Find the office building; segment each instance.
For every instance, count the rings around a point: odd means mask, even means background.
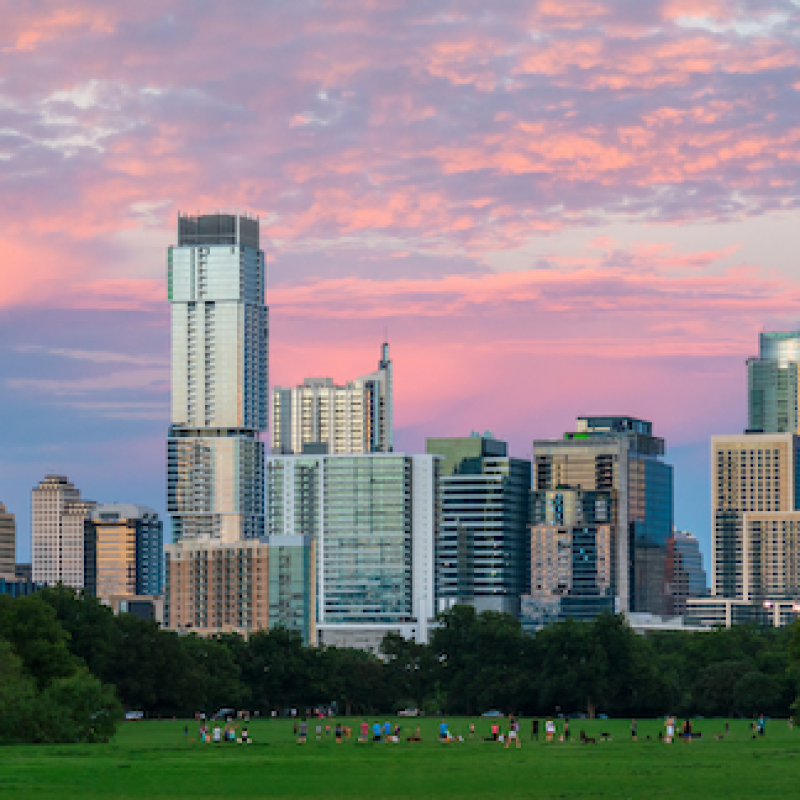
[[[167,486],[168,510],[172,519],[172,541],[210,537],[227,543],[264,535],[263,476],[264,445],[260,436],[267,428],[268,346],[268,311],[264,301],[266,261],[260,246],[258,220],[239,214],[212,214],[195,217],[178,215],[178,244],[168,249],[168,294],[171,305],[172,388],[171,419],[167,450],[168,475]]]
[[[565,433],[563,439],[539,440],[533,442],[533,489],[538,492],[551,492],[565,489],[609,493],[612,511],[610,533],[611,565],[611,592],[615,600],[615,612],[635,612],[665,615],[669,607],[666,567],[667,543],[673,529],[673,477],[671,465],[664,462],[664,440],[653,435],[652,422],[625,416],[578,417],[575,431]]]
[[[342,385],[335,385],[331,378],[307,378],[301,385],[294,388],[274,387],[272,395],[273,428],[272,433],[272,454],[351,454],[389,452],[393,451],[392,414],[392,367],[388,342],[381,345],[381,357],[376,371]]]
[[[162,590],[162,552],[163,526],[156,512],[148,507],[130,504],[105,504],[95,508],[91,514],[94,525],[96,555],[95,592],[98,597],[141,595],[160,595]]]
[[[674,530],[667,544],[667,579],[671,603],[667,613],[674,616],[683,616],[686,612],[686,600],[691,597],[699,598],[708,594],[707,576],[703,567],[702,556],[697,538],[687,531]]]
[[[346,455],[281,455],[267,458],[267,501],[269,537],[308,536],[316,548],[316,631],[321,644],[377,650],[384,635],[390,631],[426,643],[435,610],[434,559],[437,459],[432,456],[388,454]]]
[[[612,535],[616,511],[616,493],[608,491],[585,491],[578,489],[562,489],[547,491],[532,491],[531,496],[530,533],[531,563],[531,592],[522,598],[521,618],[524,629],[537,630],[549,623],[570,618],[585,621],[604,611],[614,612],[615,600],[612,584],[612,568],[613,564]]]
[[[712,596],[752,603],[757,607],[766,603],[795,603],[800,595],[800,575],[797,568],[800,557],[800,437],[791,433],[719,435],[711,437],[712,500],[712,522],[713,539],[711,572]]]
[[[32,490],[32,579],[35,584],[62,585],[94,592],[94,531],[91,514],[96,504],[92,501],[82,500],[79,492],[65,476],[49,475]]]
[[[748,433],[791,433],[800,434],[800,382],[798,378],[800,367],[800,331],[761,332],[759,357],[747,360],[748,382]]]
[[[507,456],[507,443],[495,439],[489,432],[483,435],[475,433],[468,437],[426,439],[426,452],[441,457],[437,497],[438,527],[436,555],[437,610],[444,610],[456,604],[470,604],[480,611],[488,610],[519,614],[521,596],[526,593],[529,582],[529,538],[527,530],[531,481],[531,462]]]
[[[8,512],[4,504],[0,503],[0,577],[11,580],[15,578],[16,552],[16,528],[14,515]]]

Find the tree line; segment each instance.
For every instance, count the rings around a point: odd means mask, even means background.
[[[800,622],[783,629],[741,626],[706,633],[656,632],[645,637],[634,634],[622,617],[604,613],[589,624],[566,620],[532,635],[525,634],[513,616],[458,606],[442,614],[428,644],[413,643],[391,634],[384,638],[379,657],[359,650],[304,646],[296,633],[280,628],[243,638],[233,633],[210,638],[174,633],[128,613],[116,616],[94,597],[57,586],[25,598],[0,597],[0,716],[8,721],[1,735],[27,741],[70,741],[108,738],[123,709],[144,711],[148,716],[188,716],[225,707],[245,708],[265,714],[335,703],[341,714],[391,713],[410,706],[430,714],[478,714],[490,709],[526,715],[581,712],[614,716],[700,715],[713,716],[788,715],[798,693],[800,674]]]

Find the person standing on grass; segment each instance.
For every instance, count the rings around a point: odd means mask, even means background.
[[[630,726],[631,734],[631,741],[637,741],[637,719],[633,718]]]
[[[365,718],[360,725],[360,736],[359,741],[364,742],[368,742],[369,732],[369,724]]]
[[[469,737],[470,739],[474,739],[475,735],[475,727],[474,722],[470,722],[469,727]]]
[[[564,742],[568,742],[570,737],[569,724],[569,720],[565,719],[563,728],[563,732]]]
[[[299,729],[299,733],[298,744],[303,744],[307,741],[308,728],[308,724],[305,718],[303,718],[300,723]]]
[[[384,735],[384,739],[387,743],[391,741],[392,729],[391,723],[387,720],[385,720],[383,729]]]
[[[519,736],[519,723],[512,717],[509,722],[509,729],[505,744],[505,748],[508,749],[512,740],[516,742],[516,746],[519,750],[521,743]]]
[[[538,718],[533,718],[531,725],[531,741],[538,741],[539,731],[539,722]]]
[[[446,720],[441,720],[439,727],[439,735],[440,741],[444,742],[447,741],[448,736],[447,725]]]
[[[376,720],[372,726],[373,738],[373,742],[379,742],[381,739],[381,724]]]
[[[219,725],[216,725],[213,730],[213,739],[214,743],[219,743],[221,740],[221,730]]]

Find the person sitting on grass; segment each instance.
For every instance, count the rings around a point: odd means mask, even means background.
[[[412,742],[422,742],[421,735],[421,730],[419,725],[418,725],[415,732],[414,736],[407,739],[407,741]]]

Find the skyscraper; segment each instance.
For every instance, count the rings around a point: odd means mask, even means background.
[[[564,488],[610,493],[613,511],[611,534],[611,584],[618,611],[666,614],[668,610],[666,567],[667,543],[673,527],[673,489],[672,466],[663,462],[664,440],[652,435],[652,422],[624,416],[578,417],[575,432],[565,433],[563,439],[533,441],[534,470],[533,485],[535,491],[552,491]]]
[[[800,437],[790,433],[770,434],[717,435],[711,438],[712,504],[712,529],[713,533],[711,595],[757,603],[796,599],[800,594]]]
[[[615,599],[612,585],[613,549],[616,493],[612,491],[595,491],[563,488],[532,492],[530,522],[531,578],[530,594],[523,597],[521,615],[524,628],[539,629],[549,622],[571,618],[585,621],[604,611],[615,611]]]
[[[0,577],[10,580],[15,579],[16,553],[15,549],[16,545],[16,534],[15,519],[13,514],[7,512],[5,505],[0,502]]]
[[[54,585],[61,583],[72,588],[93,590],[93,525],[90,518],[95,502],[80,499],[80,493],[65,476],[49,475],[32,490],[32,574],[34,582]]]
[[[206,537],[232,542],[264,534],[263,497],[264,445],[260,436],[268,427],[268,310],[265,304],[265,258],[259,244],[259,221],[244,215],[218,213],[195,217],[178,215],[178,243],[168,251],[168,292],[172,314],[172,399],[168,449],[168,510],[172,518],[172,541]]]
[[[702,556],[697,538],[687,531],[674,530],[668,542],[667,570],[671,603],[670,613],[677,616],[686,615],[686,602],[689,597],[698,598],[708,595],[707,577],[703,567]]]
[[[95,508],[92,514],[95,530],[96,554],[96,580],[95,593],[100,597],[115,595],[160,595],[162,587],[162,543],[163,527],[156,512],[148,507],[130,504],[104,504]]]
[[[800,433],[800,331],[761,332],[759,358],[752,358],[747,360],[748,380],[748,433]]]
[[[389,630],[425,643],[435,610],[434,557],[436,522],[435,508],[438,460],[435,456],[380,453],[351,455],[284,455],[268,457],[267,496],[270,544],[301,538],[308,539],[316,556],[316,628],[319,643],[375,650]]]
[[[381,345],[381,357],[376,371],[347,382],[344,386],[334,384],[331,378],[306,378],[303,384],[294,388],[274,387],[273,392],[273,408],[272,451],[276,454],[326,453],[333,454],[349,454],[387,452],[393,451],[392,414],[392,367],[388,342]]]
[[[437,594],[438,611],[457,603],[473,605],[478,611],[498,611],[519,614],[520,598],[527,589],[529,578],[529,541],[527,529],[531,480],[531,465],[529,461],[507,456],[507,443],[495,439],[488,432],[482,436],[476,433],[468,437],[426,439],[426,449],[429,454],[442,456],[437,499],[438,526],[436,556]]]

